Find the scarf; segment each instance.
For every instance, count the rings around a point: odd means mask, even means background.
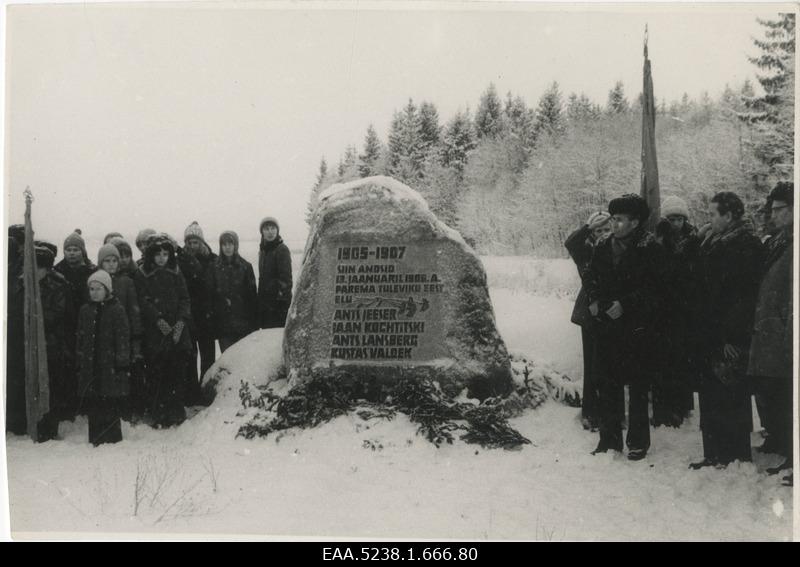
[[[754,234],[755,230],[752,222],[748,219],[741,219],[732,222],[726,229],[719,233],[710,233],[702,243],[701,248],[707,253],[719,246],[726,244],[745,234]]]
[[[273,241],[267,241],[262,238],[260,245],[260,250],[265,253],[269,253],[278,247],[283,241],[279,234]]]

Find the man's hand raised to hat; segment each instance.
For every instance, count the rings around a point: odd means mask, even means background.
[[[593,229],[600,227],[607,223],[610,219],[609,213],[603,211],[599,211],[592,214],[587,221],[588,228]]]

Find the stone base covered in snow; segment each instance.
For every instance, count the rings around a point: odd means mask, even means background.
[[[438,382],[444,391],[455,396],[466,387],[472,396],[480,398],[507,393],[511,386],[511,370],[507,349],[497,330],[484,269],[479,258],[457,233],[438,220],[418,193],[389,177],[373,177],[331,187],[321,195],[312,223],[300,275],[287,321],[283,346],[284,362],[291,385],[319,377],[350,383],[365,397],[378,397],[401,378],[429,379]]]

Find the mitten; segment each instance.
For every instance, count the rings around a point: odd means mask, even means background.
[[[173,329],[173,340],[176,345],[180,340],[181,335],[185,325],[183,321],[178,321],[175,325]]]
[[[161,333],[165,336],[169,335],[172,331],[172,327],[164,320],[162,319],[158,319],[156,323]]]

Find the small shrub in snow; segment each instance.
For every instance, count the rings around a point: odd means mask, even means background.
[[[512,373],[517,385],[514,393],[521,398],[522,408],[537,407],[547,399],[553,399],[561,402],[571,407],[581,407],[581,401],[582,381],[574,381],[568,376],[551,369],[538,366],[529,361],[528,357],[517,354],[511,354]]]

